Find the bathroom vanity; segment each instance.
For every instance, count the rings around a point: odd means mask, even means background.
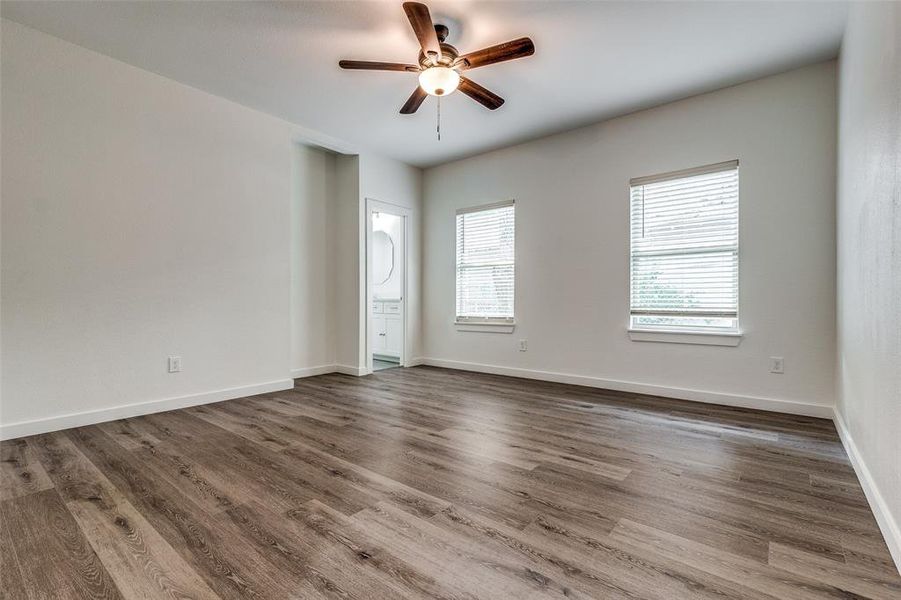
[[[387,358],[399,361],[403,342],[402,301],[399,297],[395,299],[378,299],[373,301],[372,308],[372,342],[373,356],[380,358]]]

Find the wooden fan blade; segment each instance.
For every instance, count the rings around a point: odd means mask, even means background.
[[[339,66],[344,69],[359,70],[399,71],[412,72],[419,72],[421,68],[415,65],[396,63],[369,61],[345,60],[339,60]]]
[[[403,7],[422,49],[424,55],[434,54],[437,58],[441,59],[441,50],[438,38],[433,24],[430,15],[428,7],[424,4],[416,2],[404,2]]]
[[[478,84],[466,78],[461,76],[458,90],[481,104],[491,110],[495,110],[504,104],[505,100],[497,95]]]
[[[460,69],[470,69],[511,60],[532,55],[536,51],[531,39],[527,37],[518,39],[475,51],[459,57],[457,64]]]
[[[421,87],[417,86],[413,93],[402,107],[400,111],[401,114],[412,114],[416,112],[427,96],[427,94]]]

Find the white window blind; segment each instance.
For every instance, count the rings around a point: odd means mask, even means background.
[[[513,201],[469,209],[458,210],[456,216],[456,320],[463,322],[512,322],[514,315],[514,240],[515,232]]]
[[[631,180],[631,320],[633,328],[715,331],[738,331],[739,200],[738,161],[724,163],[657,176]]]

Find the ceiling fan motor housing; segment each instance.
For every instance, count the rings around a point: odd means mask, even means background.
[[[427,55],[422,51],[420,51],[418,60],[421,67],[426,68],[433,66],[441,66],[452,67],[457,61],[460,52],[453,46],[444,42],[440,42],[440,46],[442,55],[440,59],[436,59],[433,55]]]

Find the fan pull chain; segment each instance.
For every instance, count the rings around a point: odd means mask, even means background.
[[[439,142],[441,139],[441,98],[439,95],[437,98],[437,138]]]

